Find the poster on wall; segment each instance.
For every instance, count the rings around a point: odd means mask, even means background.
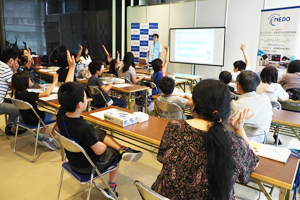
[[[152,35],[155,33],[159,34],[158,33],[158,23],[131,23],[131,51],[133,54],[135,58],[135,62],[138,62],[138,59],[141,58],[146,58],[149,46],[153,41],[152,39]]]
[[[299,35],[300,31],[300,6],[296,7],[291,7],[274,9],[262,10],[261,13],[261,20],[260,35],[258,53],[257,71],[261,71],[265,66],[273,66],[279,69],[279,73],[285,73],[285,70],[290,62],[296,59],[300,59],[300,39]]]

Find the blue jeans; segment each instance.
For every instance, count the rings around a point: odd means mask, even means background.
[[[15,126],[16,128],[17,118],[19,114],[19,112],[17,108],[11,103],[2,102],[0,105],[0,115],[5,114],[6,114],[10,117],[8,117],[8,122],[6,123],[10,124],[13,124],[14,128]]]
[[[125,100],[116,98],[115,97],[111,97],[111,99],[112,99],[114,103],[111,105],[119,106],[117,107],[125,108],[127,104]]]

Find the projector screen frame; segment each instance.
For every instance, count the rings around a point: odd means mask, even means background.
[[[170,28],[169,31],[169,62],[172,63],[187,64],[202,65],[213,66],[222,67],[224,66],[225,56],[225,46],[226,32],[226,28],[225,26],[223,27],[199,27],[177,28]],[[220,29],[218,28],[223,29],[224,29],[224,34],[223,51],[223,62],[222,60],[223,64],[221,65],[210,64],[200,63],[195,63],[187,62],[189,63],[183,62],[175,62],[170,60],[170,55],[171,47],[170,49],[171,30],[186,29]]]

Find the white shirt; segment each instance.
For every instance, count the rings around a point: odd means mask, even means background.
[[[230,111],[230,115],[229,119],[232,118],[236,119],[239,115],[239,112],[243,111],[245,109],[249,108],[250,110],[249,114],[253,114],[255,115],[247,119],[245,123],[253,124],[257,125],[261,127],[268,133],[271,124],[273,112],[269,97],[265,94],[258,94],[254,91],[252,92],[246,93],[240,96],[238,100],[232,100],[231,105]]]
[[[0,61],[0,103],[2,103],[5,97],[9,86],[8,83],[11,82],[11,79],[13,75],[13,71],[11,69],[7,64]]]
[[[271,101],[277,101],[278,99],[279,98],[284,101],[289,99],[289,97],[288,93],[284,90],[280,84],[276,83],[266,84],[268,83],[263,83],[261,82],[257,88],[256,92],[259,94],[260,94],[264,93],[265,94],[269,97]]]
[[[82,56],[80,57],[81,63],[85,64],[87,67],[92,61],[89,55],[88,54],[86,59]]]

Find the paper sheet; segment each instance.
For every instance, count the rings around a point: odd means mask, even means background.
[[[50,71],[49,73],[53,74],[57,72],[55,71]]]
[[[58,98],[57,94],[51,94],[50,96],[46,97],[39,98],[39,99],[44,101],[48,101],[56,99],[58,99]]]
[[[54,70],[48,69],[39,69],[40,72],[50,72]]]
[[[289,157],[291,152],[289,149],[281,147],[275,147],[270,145],[262,144],[257,143],[253,141],[250,141],[250,142],[256,151],[256,154],[263,157],[271,159],[277,161],[281,162],[286,163],[288,158]]]
[[[77,80],[86,80],[86,78],[77,78]]]
[[[104,114],[108,112],[110,112],[114,110],[118,110],[114,108],[113,108],[111,109],[110,109],[102,111],[97,112],[90,114],[93,116],[102,119],[100,120],[104,120]]]
[[[112,87],[116,87],[119,88],[124,87],[129,87],[133,85],[125,83],[123,84],[117,84]]]
[[[59,89],[59,87],[55,86],[54,87],[52,91],[52,93],[57,93]]]
[[[44,90],[38,89],[28,89],[28,93],[29,92],[42,93],[43,91]]]

